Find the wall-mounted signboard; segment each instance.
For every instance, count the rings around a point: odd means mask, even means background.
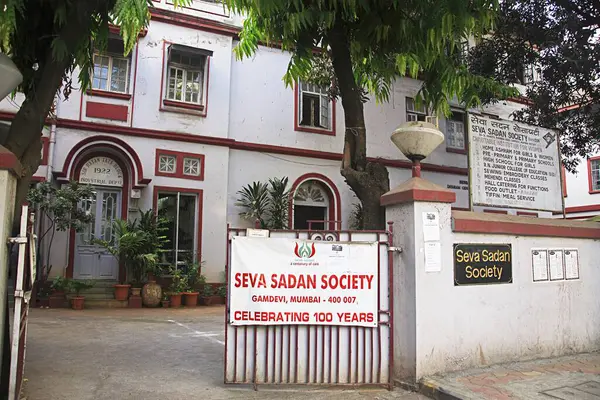
[[[488,284],[512,283],[512,249],[511,244],[490,244],[472,243],[470,244],[454,244],[454,250],[453,254],[454,264],[454,286]]]
[[[471,191],[473,205],[502,207],[548,211],[563,211],[562,196],[558,135],[555,131],[512,121],[494,119],[470,113],[468,120]]]

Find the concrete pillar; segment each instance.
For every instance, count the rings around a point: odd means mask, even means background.
[[[0,331],[0,360],[4,354],[4,345],[5,341],[4,334],[9,330],[4,326],[6,319],[6,311],[8,278],[9,260],[10,256],[9,252],[9,248],[6,244],[8,238],[12,236],[12,222],[14,214],[17,182],[21,172],[21,166],[15,155],[2,146],[0,146],[0,322],[2,325]],[[1,381],[4,381],[6,377],[1,377]]]
[[[395,256],[394,265],[394,368],[394,378],[396,382],[412,385],[421,378],[419,371],[419,359],[428,356],[419,352],[419,336],[425,334],[438,334],[438,332],[423,332],[419,330],[419,301],[428,295],[433,297],[434,293],[422,293],[423,287],[418,285],[420,279],[422,284],[426,266],[425,254],[426,246],[423,227],[423,218],[432,212],[439,217],[440,231],[438,241],[441,247],[443,237],[448,238],[451,220],[451,204],[457,199],[454,192],[419,177],[414,177],[381,197],[381,205],[386,208],[386,220],[394,223],[395,230],[394,239],[394,246],[403,250]]]

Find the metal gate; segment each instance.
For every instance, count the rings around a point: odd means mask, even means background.
[[[393,330],[392,243],[393,227],[390,223],[388,231],[269,231],[269,237],[350,242],[379,241],[378,264],[379,287],[378,302],[378,324],[377,328],[338,326],[286,325],[266,326],[234,326],[229,324],[230,301],[228,292],[225,320],[225,352],[224,375],[225,383],[248,384],[258,385],[263,384],[340,385],[352,386],[373,385],[393,387]],[[230,283],[229,270],[231,255],[231,237],[236,236],[246,236],[246,229],[228,228],[226,277]]]
[[[33,229],[33,214],[28,214],[28,206],[24,205],[22,210],[19,236],[9,239],[9,243],[18,245],[18,261],[15,281],[14,304],[14,311],[11,338],[11,357],[9,389],[9,400],[16,400],[20,399],[20,393],[23,380],[26,347],[27,327],[28,314],[33,285],[35,281],[36,269],[36,236]]]

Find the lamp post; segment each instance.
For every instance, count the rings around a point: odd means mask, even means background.
[[[23,81],[23,77],[19,70],[8,56],[0,52],[0,76],[3,78],[0,78],[0,100],[5,98],[9,94]]]
[[[402,124],[396,128],[391,136],[391,140],[406,157],[412,161],[412,178],[420,178],[421,174],[421,161],[432,153],[434,149],[444,142],[444,135],[435,125],[429,122],[417,121],[410,121]]]

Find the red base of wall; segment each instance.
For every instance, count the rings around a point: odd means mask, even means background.
[[[128,307],[131,308],[142,308],[142,300],[141,296],[130,296],[128,302]]]

